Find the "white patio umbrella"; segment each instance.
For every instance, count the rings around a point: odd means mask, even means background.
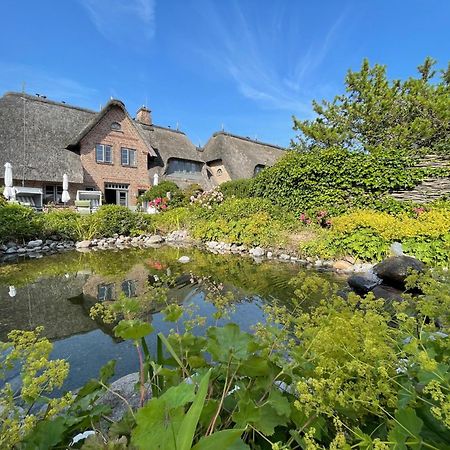
[[[3,194],[7,200],[15,200],[15,191],[13,187],[12,165],[8,162],[4,165],[5,169],[4,180],[5,186]]]
[[[153,186],[155,186],[159,184],[159,175],[156,173],[155,172],[153,179]]]
[[[68,187],[69,181],[68,183],[68,178],[67,174],[64,174],[63,177],[63,184],[62,201],[64,204],[68,202],[70,200],[70,196],[68,191]]]

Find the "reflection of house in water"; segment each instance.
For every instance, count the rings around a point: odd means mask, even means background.
[[[16,287],[16,296],[11,298],[8,294],[9,286],[0,286],[0,306],[1,310],[0,323],[0,341],[6,340],[8,332],[14,329],[31,330],[41,325],[45,327],[44,333],[49,339],[54,340],[93,330],[98,327],[77,303],[73,303],[66,300],[80,295],[83,287],[89,275],[84,273],[41,279],[22,287]]]
[[[125,274],[117,275],[100,275],[87,272],[39,279],[24,286],[16,286],[16,297],[9,297],[9,286],[0,286],[0,307],[2,312],[0,316],[0,341],[5,341],[9,332],[14,329],[31,330],[39,326],[44,326],[44,335],[53,341],[77,334],[85,333],[99,328],[105,333],[112,336],[114,324],[107,325],[92,320],[89,315],[91,307],[98,301],[103,302],[116,300],[122,292],[128,298],[144,295],[147,289],[150,274],[143,264],[138,264]],[[168,294],[168,302],[182,303],[189,295],[193,288],[190,283],[185,281],[191,278],[187,275],[179,277],[176,283],[176,289],[171,289]],[[166,306],[156,303],[146,312],[146,320],[151,321],[152,315],[161,311]]]
[[[145,293],[149,275],[149,271],[142,265],[138,264],[131,269],[128,273],[119,277],[116,275],[106,276],[95,274],[91,275],[84,285],[83,288],[83,294],[88,297],[97,299],[99,301],[109,301],[116,300],[122,292],[128,298],[140,296]]]

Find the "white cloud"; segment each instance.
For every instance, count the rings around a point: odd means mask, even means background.
[[[198,12],[203,21],[206,34],[202,46],[196,49],[218,72],[224,73],[234,81],[242,95],[257,102],[265,108],[287,110],[295,114],[309,115],[311,111],[310,100],[321,88],[313,78],[329,53],[337,32],[345,17],[345,13],[340,14],[323,35],[315,39],[311,35],[307,41],[302,34],[301,25],[291,20],[292,11],[283,7],[283,2],[273,2],[270,12],[264,16],[258,16],[258,11],[243,10],[246,4],[238,1],[229,1],[225,9],[216,3],[204,1],[197,4]]]
[[[92,22],[100,33],[107,39],[112,42],[123,46],[136,45],[141,44],[145,41],[149,41],[155,35],[155,0],[79,0],[81,4],[86,10]]]

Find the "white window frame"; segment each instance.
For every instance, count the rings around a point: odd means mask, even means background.
[[[120,154],[121,160],[121,164],[122,166],[133,167],[137,167],[137,153],[135,149],[125,148],[127,147],[121,147],[121,156]],[[131,160],[130,155],[133,154],[134,156],[134,163],[131,163],[130,158]],[[126,162],[124,162],[124,155],[126,155]]]
[[[106,144],[96,144],[95,149],[95,154],[96,162],[98,163],[109,164],[113,164],[113,154],[112,145]],[[109,148],[110,160],[106,160],[106,149]],[[100,160],[98,153],[99,150],[101,150],[101,154],[102,158]]]

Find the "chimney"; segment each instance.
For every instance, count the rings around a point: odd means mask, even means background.
[[[137,112],[136,116],[136,120],[141,123],[144,124],[148,125],[152,125],[151,112],[149,109],[144,106],[142,106]]]

